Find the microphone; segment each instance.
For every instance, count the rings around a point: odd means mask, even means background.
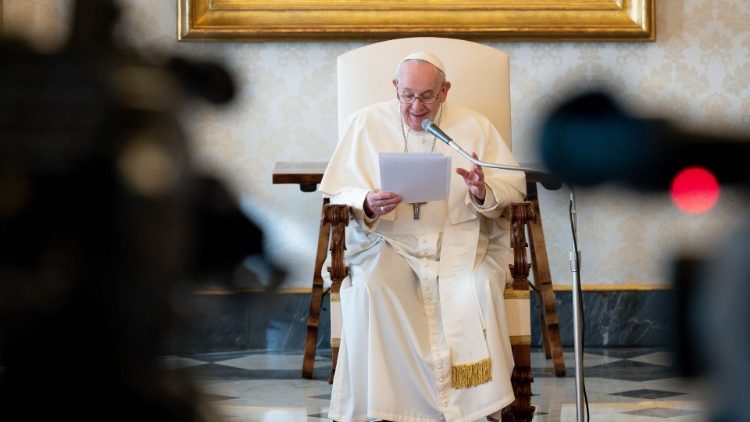
[[[422,122],[422,128],[432,134],[437,138],[448,145],[452,145],[450,144],[454,141],[433,122],[429,119],[424,119]]]

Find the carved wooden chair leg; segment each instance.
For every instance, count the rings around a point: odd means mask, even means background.
[[[337,363],[342,325],[342,318],[339,295],[340,287],[343,280],[348,274],[348,268],[344,262],[344,256],[346,248],[345,243],[345,229],[348,224],[349,218],[349,208],[345,205],[335,205],[329,204],[324,206],[324,222],[330,225],[330,241],[331,265],[328,269],[332,282],[330,293],[332,365],[328,380],[329,385],[333,383],[334,376]]]
[[[511,407],[515,421],[527,422],[532,420],[535,408],[531,403],[531,384],[533,380],[531,369],[531,340],[529,271],[531,266],[528,262],[526,252],[526,238],[525,233],[526,223],[534,218],[534,210],[530,203],[511,204],[511,244],[514,254],[514,263],[510,265],[513,282],[511,286],[506,286],[505,294],[506,316],[514,360],[514,366],[511,378],[515,399]]]
[[[330,225],[325,218],[325,208],[329,201],[325,197],[321,211],[321,216],[313,282],[310,305],[307,322],[307,330],[305,342],[305,350],[303,359],[302,372],[303,378],[309,379],[313,379],[314,361],[316,352],[318,327],[324,290],[324,282],[321,273],[328,251]]]

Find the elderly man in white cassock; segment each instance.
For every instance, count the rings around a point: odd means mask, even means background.
[[[432,53],[416,52],[400,61],[393,84],[397,98],[363,108],[351,116],[322,180],[320,189],[333,203],[350,205],[354,220],[347,230],[347,263],[351,274],[342,283],[340,294],[343,323],[337,366],[328,417],[338,421],[363,421],[377,419],[396,421],[473,421],[479,419],[497,419],[514,398],[510,380],[513,362],[503,307],[503,286],[511,281],[508,266],[512,261],[508,219],[503,216],[509,205],[525,198],[525,178],[524,173],[474,167],[462,169],[460,156],[421,127],[423,119],[433,120],[465,150],[473,152],[481,161],[518,165],[501,136],[486,117],[464,106],[446,102],[450,87],[442,61]],[[446,199],[419,204],[404,203],[399,193],[380,190],[379,153],[439,153],[452,157],[450,192]]]

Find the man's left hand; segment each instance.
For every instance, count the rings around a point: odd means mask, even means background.
[[[459,175],[463,177],[472,195],[476,197],[479,201],[484,201],[486,194],[486,189],[484,183],[484,176],[482,168],[477,165],[473,165],[471,171],[461,168],[457,168],[456,171]],[[472,157],[478,160],[478,155],[473,151]]]

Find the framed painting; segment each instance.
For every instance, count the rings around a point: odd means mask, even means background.
[[[178,0],[178,39],[182,41],[202,40],[225,41],[301,41],[324,40],[365,40],[421,36],[430,36],[506,41],[653,41],[655,37],[654,18],[655,0],[415,0],[408,2],[397,0]]]

